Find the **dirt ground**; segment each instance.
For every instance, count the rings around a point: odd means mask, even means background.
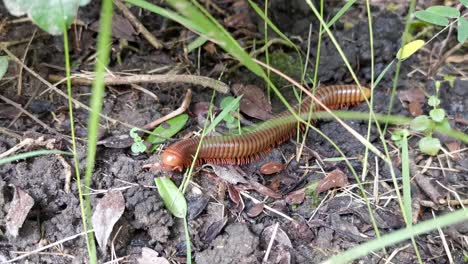
[[[376,237],[367,209],[352,173],[343,161],[321,160],[340,156],[334,147],[315,131],[307,135],[306,147],[300,161],[295,160],[296,149],[300,144],[293,138],[257,161],[239,168],[245,183],[232,184],[217,176],[217,169],[206,168],[196,172],[187,194],[192,255],[196,263],[262,263],[272,234],[276,229],[276,240],[269,254],[268,263],[318,263],[333,255]],[[154,185],[154,178],[168,174],[144,169],[144,165],[159,161],[159,153],[133,155],[128,144],[115,138],[129,134],[129,128],[121,124],[101,120],[97,158],[90,191],[93,209],[107,190],[120,190],[124,197],[125,209],[115,226],[106,252],[98,251],[101,263],[122,257],[119,263],[138,263],[143,248],[150,248],[173,263],[186,263],[186,253],[183,223],[167,211]],[[5,261],[37,248],[83,232],[76,180],[73,174],[69,193],[65,189],[65,176],[74,169],[71,156],[47,155],[0,165],[0,261]],[[265,83],[242,66],[231,71],[236,65],[219,47],[214,53],[207,45],[198,52],[185,53],[186,47],[196,36],[179,25],[148,12],[131,8],[152,34],[164,43],[164,48],[156,50],[140,35],[113,32],[113,47],[109,71],[144,74],[156,69],[162,74],[170,71],[219,78],[221,65],[227,68],[221,80],[228,84],[252,84],[264,89]],[[31,114],[36,120],[24,114],[18,117],[18,106],[0,100],[0,144],[0,153],[7,151],[26,138],[52,142],[53,149],[70,150],[70,124],[67,99],[52,91],[32,74],[10,60],[9,72],[0,83],[0,95],[9,99]],[[201,129],[204,119],[193,108],[210,102],[213,90],[194,85],[170,83],[166,84],[143,84],[144,88],[157,96],[157,100],[147,94],[128,85],[106,87],[102,114],[133,126],[140,127],[178,108],[188,88],[193,90],[189,122],[174,138],[181,138]],[[441,82],[440,99],[454,129],[467,133],[468,85],[466,66],[461,71],[452,64],[443,64],[432,79],[424,75],[430,65],[431,50],[439,47],[446,35],[442,35],[424,50],[402,63],[398,92],[421,89],[427,95],[435,94],[434,79],[441,79],[444,74],[456,76],[452,88],[448,82]],[[0,30],[0,42],[26,41],[8,47],[20,59],[26,51],[24,63],[45,79],[52,74],[65,75],[62,38],[47,35],[28,22],[8,24]],[[468,198],[468,158],[466,151],[457,153],[456,158],[445,156],[430,159],[418,151],[417,136],[410,140],[411,157],[416,171],[425,166],[430,167],[422,174],[443,197],[452,197],[455,192],[463,200]],[[367,18],[363,3],[355,5],[332,29],[362,84],[370,84],[371,66]],[[370,154],[369,174],[365,185],[381,235],[406,227],[393,188],[390,168]],[[310,44],[310,66],[315,64],[318,26],[309,8],[299,0],[270,2],[271,20],[305,52]],[[372,6],[374,27],[375,69],[377,76],[392,61],[399,47],[406,17],[406,5],[395,11],[386,10],[383,6]],[[88,27],[81,27],[79,32],[71,28],[71,56],[74,73],[93,70],[94,63],[91,57],[95,52],[99,6],[95,2],[79,10],[78,18]],[[85,263],[87,259],[86,243],[82,235],[40,253],[29,256],[23,263]],[[321,84],[352,84],[352,78],[330,39],[324,36],[318,74]],[[360,176],[365,147],[337,122],[329,120],[317,122],[318,128],[335,142],[349,159]],[[15,192],[18,188],[32,197],[34,203],[17,237],[6,236],[5,219]],[[438,231],[416,237],[416,242],[424,263],[450,263]],[[442,229],[454,263],[466,263],[468,222]],[[263,37],[263,21],[250,10],[243,22],[228,28],[243,45]],[[350,183],[344,187],[312,195],[303,189],[336,169],[342,171]],[[87,109],[75,108],[75,126],[78,139],[79,167],[83,174],[86,164]],[[388,108],[395,67],[391,67],[375,90],[375,113],[385,113]],[[408,241],[387,248],[387,254],[395,253],[391,263],[417,263],[414,248]],[[214,16],[225,23],[239,12],[239,6],[249,4],[240,1],[213,1],[223,12],[210,9]],[[420,204],[416,213],[419,221],[428,220],[459,207]],[[262,175],[260,166],[271,161],[287,164],[287,168],[274,175]],[[90,85],[74,85],[74,98],[88,105],[91,89]],[[398,94],[393,102],[393,114],[411,116],[407,103],[399,99]],[[412,181],[412,193],[416,203],[431,200],[421,186]],[[401,172],[399,152],[386,134],[398,179]],[[381,251],[362,258],[361,263],[385,263],[385,253]],[[269,52],[286,54],[287,58],[295,58],[295,51],[283,45],[273,45]],[[345,121],[361,135],[367,135],[367,121]],[[372,128],[370,140],[380,151],[384,150],[376,130]],[[327,4],[326,17],[332,17],[341,6],[332,1]],[[15,20],[0,3],[0,22]],[[272,97],[273,113],[284,109],[279,99]],[[181,183],[183,174],[175,172],[169,174],[177,185]],[[289,85],[280,88],[291,101],[294,96]],[[444,146],[461,142],[439,135]],[[348,108],[354,111],[368,111],[365,103]],[[44,148],[39,143],[19,152]],[[225,95],[219,93],[214,100],[217,106]],[[312,24],[311,42],[307,42],[310,20]],[[122,39],[127,39],[130,48],[121,48]],[[22,83],[22,94],[17,95],[19,79]],[[422,110],[427,114],[431,107],[423,103]],[[375,177],[379,179],[377,193],[374,184]],[[299,77],[301,72],[291,72],[292,77]],[[121,14],[113,20],[126,20]],[[246,117],[252,124],[260,121]],[[462,142],[457,149],[467,147]],[[313,66],[308,73],[313,77]],[[221,126],[219,131],[229,131]]]

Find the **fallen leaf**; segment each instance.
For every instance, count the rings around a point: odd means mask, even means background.
[[[203,47],[209,54],[213,54],[217,53],[216,45],[212,42],[207,42]]]
[[[13,200],[11,201],[9,209],[6,218],[6,233],[12,237],[17,237],[19,230],[23,224],[30,210],[34,206],[34,201],[32,197],[27,193],[13,185],[8,185],[14,189],[14,193]]]
[[[131,41],[135,41],[135,39],[134,35],[136,35],[136,32],[131,23],[124,17],[118,14],[114,13],[113,15],[112,24],[112,37],[119,39],[125,39]],[[97,21],[92,24],[91,23],[90,29],[96,32],[100,32],[99,21]]]
[[[409,111],[412,116],[418,116],[422,114],[423,113],[422,108],[423,105],[426,100],[424,92],[420,89],[414,88],[398,92],[398,96],[401,101],[408,102],[408,107]]]
[[[230,183],[228,186],[228,190],[229,196],[232,202],[233,202],[238,206],[240,204],[241,200],[240,192],[232,185]]]
[[[264,203],[258,203],[253,206],[247,211],[247,215],[250,217],[256,217],[262,213],[264,208]]]
[[[117,221],[119,220],[123,213],[125,208],[125,203],[123,195],[120,191],[112,191],[107,193],[104,197],[100,199],[93,214],[92,218],[92,222],[96,239],[102,251],[105,252],[108,240],[114,226]]]
[[[408,106],[408,109],[411,115],[414,116],[419,116],[423,114],[422,105],[422,103],[416,102],[410,102]]]
[[[460,153],[458,152],[456,151],[459,151],[461,147],[461,145],[460,141],[454,141],[445,144],[450,152],[456,152],[458,153],[452,153],[453,160],[457,161],[461,159]]]
[[[258,119],[263,120],[271,119],[272,115],[271,112],[272,108],[263,90],[258,87],[254,85],[250,85],[234,84],[232,87],[233,91],[236,96],[240,96],[243,95],[240,104],[240,111],[247,115]]]
[[[201,240],[206,244],[210,244],[222,230],[226,224],[228,219],[226,218],[220,220],[215,222],[208,227],[205,233],[202,237]]]
[[[145,247],[143,247],[142,250],[142,257],[137,259],[138,264],[170,264],[170,263],[167,259],[163,257],[159,257],[159,256],[158,252],[157,252],[152,249]]]
[[[315,192],[320,193],[336,187],[343,187],[349,185],[348,180],[345,174],[339,169],[336,169],[331,172],[327,174],[325,178],[320,181]]]
[[[249,183],[252,188],[253,189],[259,193],[276,199],[281,199],[282,197],[282,195],[261,184],[255,181],[249,181]]]
[[[415,102],[424,103],[426,100],[425,95],[423,91],[417,88],[412,88],[410,89],[398,92],[398,95],[399,99],[403,101],[410,102]]]
[[[280,172],[285,169],[285,165],[277,162],[267,162],[261,166],[260,171],[262,174],[269,175],[274,174]]]
[[[305,197],[305,188],[303,188],[298,190],[297,190],[288,194],[285,198],[286,203],[290,204],[291,205],[301,204],[304,201]]]

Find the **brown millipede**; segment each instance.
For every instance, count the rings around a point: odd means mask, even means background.
[[[254,160],[295,135],[297,127],[297,120],[293,118],[290,112],[286,110],[278,115],[274,118],[259,125],[245,134],[228,136],[208,136],[203,138],[196,162],[198,164],[208,163],[223,164],[245,164]],[[354,85],[335,85],[331,86],[322,87],[316,91],[315,97],[330,109],[336,109],[342,107],[356,104],[370,97],[371,93],[370,89],[366,88],[362,88],[362,93],[358,86]],[[184,167],[190,166],[196,153],[200,140],[199,138],[191,138],[179,141],[167,147],[162,156],[162,161],[164,169],[169,170],[177,170],[182,171]],[[294,110],[298,111],[301,106],[301,113],[309,113],[311,98],[309,97],[301,103],[295,106]],[[317,111],[324,110],[319,105],[315,104],[313,111]]]

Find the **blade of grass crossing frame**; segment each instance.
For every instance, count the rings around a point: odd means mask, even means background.
[[[95,67],[95,79],[92,86],[91,103],[90,101],[91,111],[88,123],[88,137],[85,179],[85,186],[87,190],[90,186],[95,160],[97,145],[97,140],[100,116],[99,115],[102,109],[104,90],[104,76],[106,66],[109,60],[110,48],[110,41],[112,29],[112,19],[113,5],[112,0],[103,0],[101,3],[100,29],[99,31],[97,49],[97,57]],[[90,195],[85,196],[87,222],[89,230],[93,228],[90,220],[91,216],[91,208]],[[96,259],[90,259],[91,263],[96,263]],[[90,236],[94,243],[93,235],[91,232]]]

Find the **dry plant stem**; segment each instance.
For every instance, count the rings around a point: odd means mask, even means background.
[[[445,62],[448,57],[449,57],[456,51],[463,47],[463,44],[458,43],[457,45],[456,45],[444,54],[437,62],[432,65],[428,71],[428,75],[431,76],[435,73],[440,66]]]
[[[104,83],[106,85],[126,85],[136,83],[189,83],[195,85],[200,85],[204,87],[208,87],[213,89],[221,93],[229,93],[229,86],[224,83],[220,81],[209,78],[209,77],[193,75],[182,75],[162,74],[160,75],[144,75],[122,76],[117,76],[109,75],[105,76]],[[92,85],[94,78],[93,76],[82,76],[74,75],[71,80],[72,84],[83,85]],[[49,80],[56,82],[63,79],[63,76],[55,75],[49,75]]]
[[[58,246],[66,242],[74,239],[87,234],[88,233],[94,232],[94,230],[88,230],[87,232],[83,232],[66,238],[50,244],[48,245],[29,252],[25,254],[15,258],[9,260],[1,263],[10,263],[15,262],[19,260],[23,259],[27,257],[41,252],[50,248]]]
[[[18,88],[17,93],[20,97],[22,93],[22,80],[23,72],[23,68],[20,64],[20,67],[18,77]],[[22,58],[23,64],[25,60],[30,46],[36,34],[37,30],[37,28],[36,27],[27,45]]]
[[[25,65],[23,65],[24,69],[25,69],[32,75],[43,83],[48,86],[48,88],[52,90],[60,95],[65,98],[69,98],[67,94],[56,87],[59,84],[53,85],[49,82],[43,78],[34,71]],[[99,115],[104,119],[110,122],[115,123],[119,123],[124,126],[131,129],[137,126],[133,125],[114,119],[100,113]],[[2,44],[4,43],[0,43],[0,49],[1,49],[14,61],[19,64],[22,64],[21,60],[20,60],[3,45]],[[75,105],[83,108],[90,112],[91,112],[91,108],[87,106],[87,105],[73,98],[72,97],[72,101]],[[59,82],[61,83],[63,82],[67,79],[64,79]],[[151,133],[152,132],[146,131],[143,132]]]
[[[4,158],[13,154],[19,150],[26,146],[32,145],[35,139],[27,138],[19,142],[19,143],[8,150],[2,153],[0,153],[0,159]]]
[[[70,193],[70,184],[72,176],[72,171],[71,167],[67,162],[64,157],[60,155],[56,155],[57,158],[60,162],[64,168],[65,177],[65,181],[64,188],[65,193]]]
[[[263,259],[263,263],[267,263],[269,255],[271,251],[271,249],[276,238],[277,232],[279,225],[279,223],[276,223],[274,227],[274,229],[268,245],[265,255]]]
[[[159,49],[163,48],[163,46],[161,42],[155,38],[153,34],[149,31],[146,28],[138,19],[127,7],[125,4],[124,4],[119,0],[115,0],[113,1],[115,5],[122,13],[128,20],[137,30],[137,32],[141,33],[145,38],[155,49]]]
[[[136,84],[131,84],[131,87],[136,90],[140,91],[148,95],[153,98],[156,102],[159,102],[159,100],[158,96],[143,87]]]
[[[189,89],[186,94],[182,103],[179,108],[165,116],[157,119],[154,121],[146,125],[142,128],[147,130],[152,129],[158,125],[172,118],[185,112],[189,106],[191,101],[192,95],[192,91]]]
[[[40,120],[32,114],[24,109],[22,106],[5,97],[1,95],[0,94],[0,99],[13,106],[28,116],[43,127],[50,132],[51,132],[57,135],[62,135],[58,131],[50,127],[46,124]]]
[[[20,141],[21,141],[23,137],[22,136],[18,134],[13,131],[3,127],[0,127],[0,133],[4,134],[8,136],[16,139]]]
[[[270,211],[292,222],[296,222],[294,219],[283,213],[269,206],[265,205],[264,206],[265,209]],[[248,198],[254,202],[255,204],[260,203],[262,203],[262,201],[260,201],[246,193],[246,192],[241,191],[240,194]]]

